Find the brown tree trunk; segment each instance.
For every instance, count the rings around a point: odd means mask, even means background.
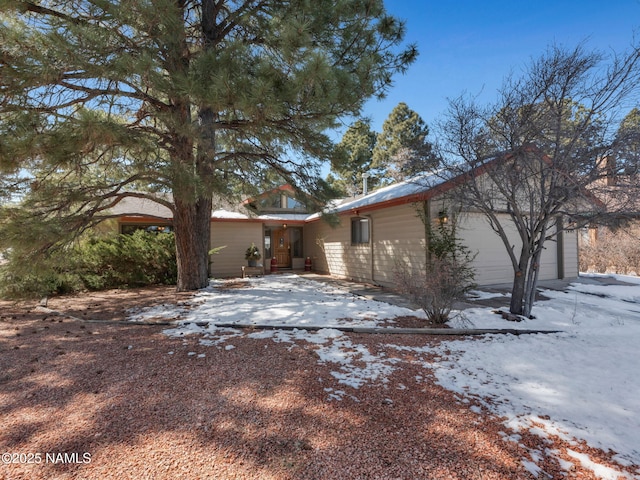
[[[525,295],[522,315],[528,318],[531,318],[531,313],[535,300],[540,268],[540,263],[542,252],[541,248],[534,254],[527,276],[527,282],[525,288]]]
[[[519,261],[518,269],[514,274],[514,279],[512,289],[510,305],[510,313],[517,315],[524,315],[524,306],[526,283],[529,264],[529,256],[522,250]]]
[[[510,313],[517,315],[522,315],[523,311],[523,305],[525,286],[526,276],[521,272],[519,271],[515,273],[512,289],[510,305]]]
[[[194,290],[206,287],[209,281],[208,262],[208,255],[210,240],[210,224],[212,203],[211,198],[199,198],[194,202],[184,201],[175,197],[175,214],[174,221],[176,240],[176,250],[178,271],[177,290],[182,291]]]
[[[186,195],[183,197],[174,190],[176,251],[178,272],[177,291],[189,291],[206,287],[209,282],[209,256],[212,200],[211,196],[213,189],[211,182],[213,174],[212,166],[215,159],[215,115],[209,106],[200,106],[198,110],[200,137],[197,142],[197,152],[195,160],[195,179],[201,184],[199,189],[194,183],[180,185],[178,190]],[[212,48],[217,37],[215,17],[216,17],[216,3],[212,0],[203,0],[201,26],[206,51]],[[183,154],[179,164],[190,165],[193,143],[182,150]],[[185,117],[190,116],[186,112]]]

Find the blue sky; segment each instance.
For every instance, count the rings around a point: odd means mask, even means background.
[[[465,92],[475,95],[481,93],[480,100],[489,102],[495,99],[495,94],[505,76],[511,71],[518,73],[531,58],[539,56],[552,43],[573,47],[584,40],[588,49],[622,52],[629,47],[635,32],[640,41],[640,0],[556,1],[549,0],[525,1],[519,0],[481,1],[385,0],[388,12],[405,20],[407,24],[406,40],[417,44],[421,55],[404,76],[398,76],[386,99],[382,101],[373,100],[367,103],[364,114],[371,117],[374,130],[380,131],[382,123],[396,104],[403,101],[420,114],[429,126],[446,110],[447,98],[454,98]]]

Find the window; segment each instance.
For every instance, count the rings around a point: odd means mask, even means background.
[[[262,210],[277,209],[281,208],[282,201],[281,199],[281,195],[277,194],[278,195],[272,195],[263,199],[259,203],[259,209]]]
[[[271,259],[273,255],[272,256],[271,245],[271,229],[267,228],[266,230],[265,228],[264,239],[264,250],[265,258],[267,259]]]
[[[351,243],[355,245],[356,244],[369,244],[370,233],[369,226],[370,223],[368,218],[351,218]]]
[[[303,204],[297,200],[291,197],[287,196],[286,199],[286,208],[289,209],[300,209],[298,210],[304,209],[304,204]]]
[[[132,234],[138,230],[144,230],[148,232],[155,233],[169,233],[173,230],[171,225],[162,225],[140,224],[121,224],[121,234]]]
[[[295,258],[299,258],[303,257],[302,240],[302,228],[290,228],[290,237],[292,256]]]

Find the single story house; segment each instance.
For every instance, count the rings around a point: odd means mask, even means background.
[[[213,210],[211,217],[210,248],[225,247],[217,254],[211,256],[210,273],[212,277],[238,277],[245,262],[245,252],[252,243],[260,247],[265,273],[269,273],[272,264],[280,271],[284,269],[301,270],[310,259],[312,271],[330,274],[347,279],[393,287],[394,268],[397,258],[409,262],[424,262],[427,237],[425,226],[419,212],[428,212],[428,217],[433,223],[446,221],[447,204],[444,195],[456,183],[425,176],[419,181],[406,181],[381,188],[362,196],[335,201],[324,210],[333,220],[329,223],[321,213],[306,212],[290,186],[284,186],[247,201],[236,210]],[[469,211],[456,216],[457,235],[470,250],[477,254],[473,262],[478,286],[513,282],[513,271],[503,243],[493,231],[482,214]],[[578,277],[578,238],[574,231],[563,231],[554,240],[547,242],[540,266],[540,280]],[[137,228],[162,231],[171,228],[171,211],[145,199],[126,198],[113,211],[121,215],[118,219],[119,230],[125,233]],[[519,241],[514,228],[513,243],[517,247]]]

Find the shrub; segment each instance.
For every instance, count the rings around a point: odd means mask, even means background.
[[[454,223],[447,225],[442,221],[434,232],[431,228],[427,228],[429,241],[424,268],[420,268],[401,262],[396,262],[395,277],[400,292],[421,308],[425,312],[430,323],[440,325],[446,323],[456,302],[464,300],[468,291],[475,287],[474,281],[475,273],[471,265],[475,257],[467,247],[460,242],[456,235]]]
[[[156,284],[175,284],[177,277],[177,266],[175,256],[175,240],[173,234],[159,234],[137,231],[131,235],[119,235],[107,238],[93,238],[81,241],[76,245],[46,256],[28,259],[8,251],[5,256],[7,261],[0,267],[0,296],[4,298],[31,298],[89,290],[134,287]]]
[[[465,260],[462,261],[450,258],[443,258],[433,257],[427,263],[424,269],[412,269],[405,264],[397,266],[395,272],[396,281],[401,293],[422,309],[425,313],[429,322],[433,324],[443,324],[448,321],[452,310],[456,302],[463,300],[470,289],[474,287],[473,279],[474,273]]]
[[[76,272],[79,276],[87,289],[95,290],[99,289],[142,286],[154,284],[175,284],[177,277],[177,266],[175,256],[175,239],[173,233],[163,234],[156,234],[139,230],[130,235],[119,235],[109,239],[102,239],[92,240],[81,246],[76,253],[79,259],[79,267]]]
[[[261,254],[259,248],[252,241],[252,244],[247,249],[245,255],[245,259],[251,261],[256,261],[261,259]]]
[[[602,273],[612,272],[621,274],[640,273],[640,244],[638,240],[640,236],[640,224],[634,222],[615,230],[605,227],[599,227],[597,239],[593,240],[582,239],[579,250],[580,271],[586,272],[591,271]]]

